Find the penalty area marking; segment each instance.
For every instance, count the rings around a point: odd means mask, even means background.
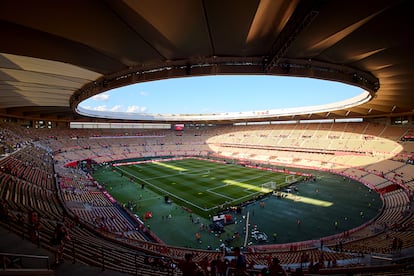
[[[123,171],[124,173],[129,175],[135,179],[144,182],[154,188],[162,192],[178,199],[198,209],[205,211],[209,211],[211,208],[210,209],[206,208],[203,208],[187,200],[161,188],[155,185],[154,185],[146,180],[138,177],[123,169],[118,167],[117,169]]]
[[[133,178],[146,183],[147,184],[162,192],[178,199],[196,208],[206,212],[210,211],[217,208],[219,206],[217,205],[210,208],[204,208],[187,200],[172,193],[154,185],[146,180],[138,177],[123,169],[119,167],[117,167],[117,169],[123,171],[124,173],[129,175],[133,177]]]
[[[229,197],[220,193],[219,193],[212,191],[214,189],[227,186],[228,185],[222,185],[222,186],[209,189],[206,190],[206,192],[208,192],[224,198],[231,199],[229,200],[234,201],[237,199],[230,197]]]

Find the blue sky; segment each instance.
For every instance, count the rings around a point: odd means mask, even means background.
[[[340,101],[358,95],[363,91],[359,88],[336,82],[306,78],[271,76],[205,76],[203,77],[191,77],[171,79],[136,84],[106,92],[95,96],[81,103],[81,107],[93,110],[155,114],[204,114],[226,112],[254,111],[284,108],[320,105]]]

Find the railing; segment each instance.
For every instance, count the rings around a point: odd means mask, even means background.
[[[2,265],[2,271],[12,270],[27,271],[28,274],[31,274],[36,271],[40,272],[51,271],[50,266],[49,256],[30,255],[24,254],[20,254],[0,252],[0,256]],[[50,274],[53,275],[53,273]]]
[[[70,260],[73,264],[78,263],[86,263],[96,267],[100,267],[103,271],[109,269],[133,275],[143,275],[144,271],[146,275],[174,275],[177,270],[177,265],[172,258],[158,256],[154,254],[150,254],[126,247],[122,244],[116,242],[104,241],[100,244],[95,243],[93,239],[89,241],[84,240],[74,233],[69,241],[66,242],[64,249],[64,255],[66,260]],[[0,226],[19,235],[24,240],[35,243],[38,247],[42,247],[53,251],[49,243],[51,235],[51,230],[41,222],[42,226],[39,231],[39,238],[33,241],[28,234],[30,230],[30,225],[24,222],[18,222],[11,218],[5,223],[0,220]],[[3,255],[14,255],[8,253],[0,253],[3,269],[20,269],[29,263],[24,257],[32,255],[14,254],[16,257],[2,257]],[[39,256],[34,256],[41,260],[45,260],[46,264],[42,267],[33,267],[31,271],[36,271],[40,276],[42,271],[50,270],[50,264],[49,257]]]
[[[88,263],[101,268],[103,272],[105,269],[115,270],[133,275],[141,275],[144,271],[149,275],[174,275],[177,269],[177,264],[170,258],[150,255],[134,250],[123,250],[119,248],[112,248],[75,239],[73,239],[67,243],[65,250],[65,255],[72,259],[72,263],[79,261],[83,263]],[[86,248],[93,249],[92,255],[85,254],[84,249]]]

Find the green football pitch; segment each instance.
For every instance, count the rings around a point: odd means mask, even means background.
[[[280,173],[276,173],[269,171],[243,167],[237,165],[218,163],[195,159],[185,159],[165,162],[150,162],[139,165],[123,166],[116,167],[119,173],[124,176],[129,177],[137,183],[155,191],[185,206],[194,212],[204,217],[210,215],[219,210],[230,206],[234,206],[238,204],[270,192],[265,183],[274,183],[279,187],[285,185],[286,174]]]
[[[377,215],[382,206],[382,202],[377,194],[361,184],[334,174],[313,171],[317,181],[304,181],[298,178],[299,182],[294,185],[298,188],[282,198],[271,195],[263,196],[267,189],[263,188],[263,184],[273,182],[279,187],[285,186],[286,174],[229,164],[219,163],[198,159],[185,159],[181,160],[161,161],[150,162],[113,168],[109,166],[99,166],[93,176],[100,183],[106,188],[117,201],[131,209],[142,218],[146,212],[152,212],[152,218],[145,221],[148,227],[167,244],[196,248],[216,248],[225,241],[229,241],[229,246],[242,246],[247,240],[249,244],[272,243],[284,243],[314,239],[342,232],[358,226]],[[213,234],[201,228],[200,225],[209,225],[213,216],[221,210],[248,201],[252,203],[243,206],[241,212],[229,211],[235,223],[225,226],[224,231],[221,235]],[[257,241],[249,233],[245,236],[246,228],[257,228],[268,236],[267,241]],[[196,241],[195,234],[201,234],[201,239]],[[165,201],[167,195],[170,202]],[[334,226],[335,221],[338,226]]]

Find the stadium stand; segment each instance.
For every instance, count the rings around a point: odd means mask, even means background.
[[[233,255],[166,245],[123,206],[116,204],[102,186],[76,165],[87,162],[102,164],[120,159],[201,156],[236,163],[319,170],[340,175],[360,182],[382,198],[382,207],[378,216],[354,229],[333,236],[320,238],[326,246],[315,246],[315,240],[289,244],[250,247],[245,253],[249,274],[258,275],[277,257],[290,275],[317,274],[367,275],[413,275],[414,121],[414,77],[412,48],[413,2],[408,0],[357,1],[292,0],[218,1],[121,1],[6,1],[0,2],[0,156],[0,223],[3,228],[16,233],[28,241],[53,253],[57,261],[63,253],[64,262],[84,263],[115,272],[137,275],[183,275],[178,266],[188,253],[204,269],[215,267],[219,275],[232,274],[236,269]],[[111,90],[133,84],[174,78],[233,74],[270,76],[303,77],[338,82],[361,90],[361,95],[335,103],[319,106],[273,109],[273,101],[257,96],[257,100],[270,102],[270,109],[208,114],[160,114],[127,112],[99,111],[82,107],[82,101]],[[143,129],[99,129],[97,123],[110,124],[139,124]],[[15,253],[2,255],[3,274],[14,273],[4,268],[19,258]],[[56,243],[56,232],[63,236],[64,228],[69,232],[63,247]],[[171,124],[171,129],[149,129],[149,124]],[[173,124],[183,125],[183,131],[173,131]],[[70,129],[71,123],[82,125],[81,129]],[[297,94],[281,91],[293,100]],[[185,98],[177,107],[189,104]],[[201,102],[207,93],[196,98]],[[252,95],[261,88],[254,87]],[[90,129],[82,128],[89,123]]]
[[[53,137],[48,130],[24,131],[25,136],[34,140],[22,143],[0,161],[1,201],[8,213],[6,226],[23,235],[29,233],[34,242],[51,250],[50,242],[56,223],[63,222],[69,229],[71,240],[64,250],[64,257],[111,269],[134,274],[138,265],[150,275],[166,275],[177,269],[176,264],[187,253],[193,253],[197,263],[204,259],[215,260],[222,257],[220,253],[208,251],[168,246],[157,240],[130,214],[112,203],[100,190],[98,184],[79,168],[64,166],[69,163],[90,159],[100,163],[130,157],[174,155],[205,155],[247,159],[251,161],[304,167],[331,171],[360,181],[382,195],[384,205],[381,214],[366,225],[338,236],[326,238],[325,243],[329,250],[317,250],[313,242],[298,245],[253,247],[246,255],[252,269],[265,266],[270,256],[277,256],[286,267],[300,265],[308,271],[310,262],[319,263],[324,269],[348,266],[363,265],[357,254],[386,254],[389,258],[413,247],[412,182],[414,175],[411,165],[391,158],[395,149],[401,147],[398,137],[385,143],[384,152],[373,154],[371,146],[366,149],[362,146],[366,141],[366,132],[385,133],[386,126],[369,129],[367,122],[351,127],[352,131],[359,130],[363,133],[354,133],[325,131],[342,128],[336,125],[298,126],[268,126],[262,130],[255,127],[231,127],[206,129],[196,140],[191,132],[176,136],[174,131],[153,131],[140,133],[141,139],[130,139],[119,131],[102,132],[100,137],[114,137],[96,140],[96,130],[53,131]],[[28,214],[36,213],[39,222],[35,229]],[[4,133],[18,133],[23,131],[12,125]],[[354,165],[355,157],[364,158],[358,166]],[[338,154],[347,154],[348,159],[333,158]],[[307,142],[297,143],[298,139],[305,136]],[[329,148],[318,142],[322,139],[329,144]],[[400,247],[396,248],[392,240],[398,240]],[[382,136],[376,136],[375,140],[382,141]],[[269,142],[273,138],[278,142]]]

